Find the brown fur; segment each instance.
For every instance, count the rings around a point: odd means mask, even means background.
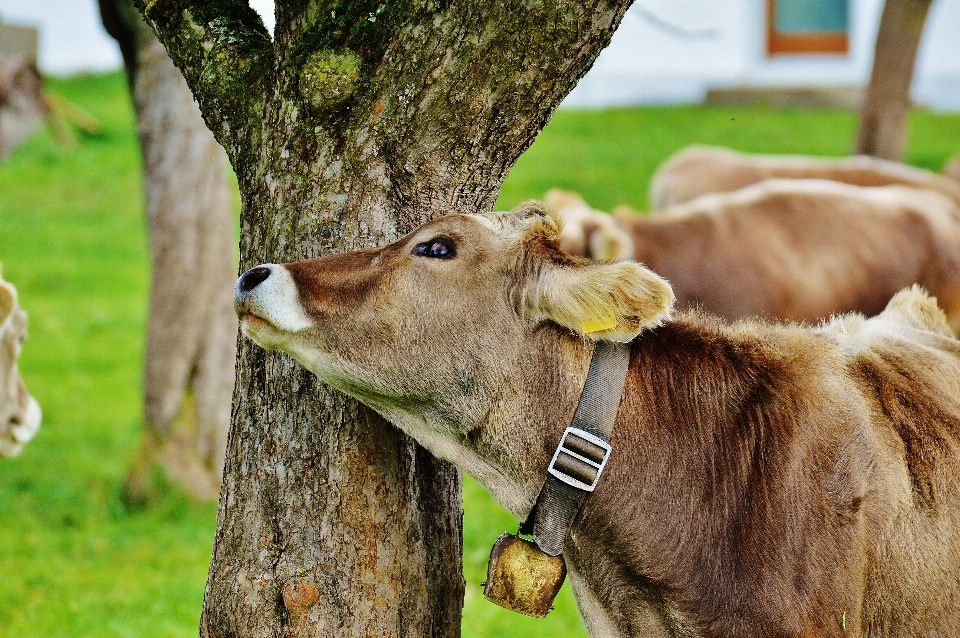
[[[621,228],[595,232],[629,234],[633,257],[670,281],[681,308],[691,303],[730,319],[758,316],[814,322],[843,312],[858,311],[870,316],[879,313],[896,290],[917,282],[937,297],[955,331],[960,329],[960,210],[949,200],[933,192],[898,186],[863,188],[821,180],[768,180],[739,191],[705,196],[647,217],[619,209],[616,218]]]
[[[819,328],[745,321],[730,325],[698,312],[683,312],[659,326],[638,330],[612,441],[614,452],[597,488],[578,515],[563,550],[591,636],[900,636],[948,636],[960,633],[960,351],[934,301],[916,288],[900,292],[877,318],[847,315]],[[437,454],[477,477],[520,520],[526,516],[544,479],[548,460],[575,408],[589,362],[590,348],[583,334],[555,323],[549,313],[531,314],[522,300],[528,292],[549,284],[559,297],[568,284],[555,277],[559,269],[581,282],[579,270],[590,271],[597,294],[606,287],[612,304],[634,304],[643,317],[669,312],[670,298],[660,293],[634,300],[621,294],[617,264],[590,263],[558,252],[556,225],[529,207],[503,216],[452,216],[431,222],[391,246],[269,268],[269,277],[253,286],[239,282],[235,301],[244,334],[267,347],[284,349],[325,380],[365,402]],[[456,243],[456,258],[434,259],[413,255],[414,248],[439,236]],[[636,274],[655,290],[658,278],[642,269]]]
[[[17,362],[22,344],[26,337],[27,315],[19,306],[15,288],[0,277],[0,457],[15,456],[35,434],[40,424],[40,412],[37,403],[28,393],[17,366]]]
[[[659,210],[694,199],[705,194],[735,191],[768,178],[812,178],[825,179],[861,186],[903,185],[934,190],[952,199],[960,206],[960,184],[935,173],[887,160],[866,156],[838,158],[780,155],[762,155],[743,153],[724,148],[695,145],[681,150],[666,160],[652,177],[650,191],[650,203],[654,210]]]
[[[595,260],[606,261],[613,261],[633,259],[633,245],[630,237],[615,220],[605,213],[591,208],[578,193],[555,188],[548,191],[544,197],[544,204],[557,211],[563,221],[558,241],[560,248],[569,254],[588,257]]]
[[[944,166],[943,171],[944,175],[959,183],[960,183],[960,156],[957,156],[952,159]]]

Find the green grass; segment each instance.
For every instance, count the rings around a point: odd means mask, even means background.
[[[497,209],[508,209],[526,198],[542,196],[551,186],[579,190],[592,205],[605,211],[623,203],[646,211],[648,182],[658,164],[671,153],[693,143],[723,145],[750,152],[846,155],[852,150],[858,115],[849,111],[748,109],[714,106],[708,107],[687,106],[664,108],[622,108],[597,111],[559,111],[532,147],[520,158],[501,190]],[[910,164],[939,171],[948,158],[960,152],[960,116],[914,111],[910,121],[911,140],[905,160]]]
[[[44,424],[37,439],[16,460],[0,462],[0,635],[14,637],[195,636],[215,517],[214,505],[195,506],[171,489],[155,508],[128,513],[119,503],[119,489],[140,432],[141,374],[148,279],[148,263],[135,132],[125,81],[120,74],[52,82],[52,88],[102,118],[104,134],[83,140],[73,151],[59,148],[46,130],[0,168],[0,251],[5,277],[16,284],[30,317],[29,338],[21,366],[26,382],[44,409]]]
[[[104,134],[86,138],[73,150],[60,149],[45,131],[0,167],[0,253],[5,277],[17,285],[30,318],[30,339],[25,348],[21,366],[28,385],[43,407],[46,419],[38,437],[15,461],[0,461],[0,638],[195,636],[214,530],[215,506],[192,504],[172,488],[147,510],[128,511],[120,504],[120,486],[140,435],[141,373],[147,300],[148,262],[135,131],[124,78],[117,74],[52,81],[52,88],[102,119]],[[647,183],[657,163],[674,150],[693,142],[722,144],[753,151],[843,154],[849,150],[856,122],[853,113],[688,107],[619,109],[593,112],[559,112],[535,145],[520,160],[504,186],[498,206],[505,209],[556,185],[581,191],[594,206],[607,209],[624,202],[644,209]],[[530,620],[484,602],[480,589],[491,544],[503,530],[515,530],[516,524],[474,480],[465,480],[465,571],[467,590],[463,635],[470,638],[529,637],[569,638],[586,636],[567,588],[562,593],[556,609],[546,620]],[[909,161],[935,169],[960,149],[960,117],[914,112]]]

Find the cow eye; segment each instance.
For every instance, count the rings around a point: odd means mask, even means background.
[[[441,259],[450,259],[456,256],[455,246],[452,240],[444,237],[438,237],[416,245],[412,252],[413,255]]]

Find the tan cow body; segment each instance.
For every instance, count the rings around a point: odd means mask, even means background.
[[[934,190],[952,199],[960,206],[960,183],[933,172],[890,161],[867,156],[857,156],[837,158],[785,155],[763,155],[743,153],[720,147],[694,145],[681,150],[666,160],[658,169],[651,180],[650,204],[656,211],[712,193],[731,192],[769,178],[803,179],[808,178],[824,179],[861,186],[903,185]]]
[[[253,268],[239,279],[234,300],[244,334],[266,348],[285,350],[322,379],[371,406],[432,451],[476,477],[520,520],[525,519],[545,478],[548,461],[575,408],[587,371],[593,338],[631,341],[631,363],[611,441],[614,451],[595,492],[588,497],[563,546],[576,597],[592,637],[960,636],[960,350],[935,303],[918,289],[901,292],[876,319],[850,315],[818,329],[748,321],[728,325],[694,311],[669,315],[673,297],[663,279],[632,262],[598,263],[568,256],[557,248],[558,224],[541,209],[530,204],[506,215],[451,216],[430,222],[390,246],[294,263]]]
[[[38,403],[27,391],[17,367],[17,363],[22,343],[26,335],[26,315],[18,304],[16,291],[12,285],[6,282],[0,276],[0,457],[12,457],[19,453],[25,444],[31,440],[39,428],[41,421],[41,413]]]
[[[960,156],[956,156],[945,165],[942,172],[948,177],[959,183],[960,183]]]
[[[633,257],[670,281],[681,307],[691,303],[729,319],[759,316],[814,322],[843,312],[858,311],[870,316],[879,313],[896,291],[915,282],[922,285],[937,298],[954,330],[960,331],[960,210],[948,199],[932,191],[899,186],[864,188],[823,180],[767,180],[735,192],[704,196],[648,216],[620,211],[616,216],[620,228],[610,227],[611,217],[596,211],[594,217],[605,217],[606,225],[560,211],[568,235],[567,223],[584,228],[590,245],[631,244]]]

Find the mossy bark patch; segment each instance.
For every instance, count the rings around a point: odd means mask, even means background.
[[[303,68],[300,83],[301,94],[310,108],[316,112],[321,112],[340,106],[352,96],[356,88],[360,74],[360,62],[356,55],[349,51],[339,53],[325,49],[310,56]]]

